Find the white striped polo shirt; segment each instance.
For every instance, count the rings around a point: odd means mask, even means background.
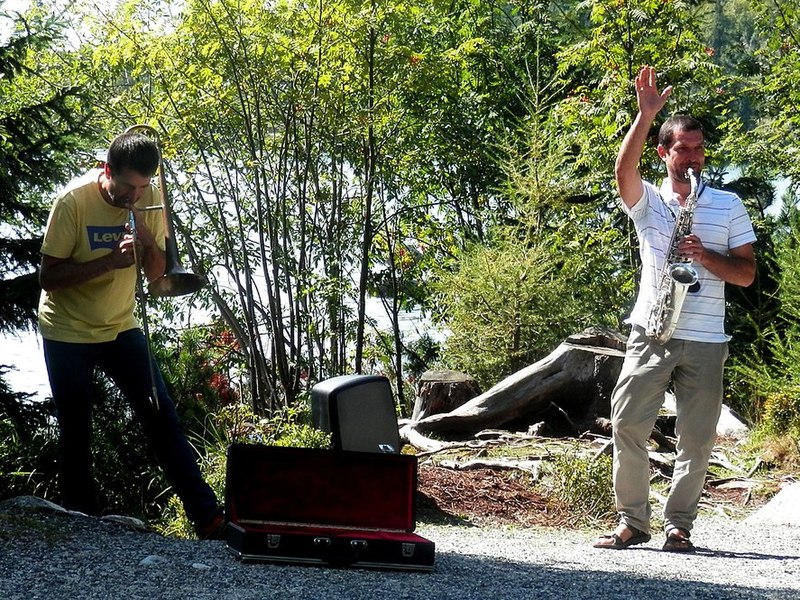
[[[650,182],[643,182],[644,192],[639,202],[630,209],[623,203],[623,208],[633,221],[639,242],[639,251],[642,264],[642,273],[637,300],[627,323],[646,327],[650,307],[657,296],[657,287],[674,228],[679,205],[673,193],[670,180],[666,179],[659,190]],[[702,185],[693,217],[692,233],[698,236],[706,248],[727,256],[729,250],[755,241],[756,237],[745,208],[739,197],[733,193]],[[700,289],[687,294],[673,338],[693,341],[722,343],[731,339],[725,332],[725,306],[724,281],[711,273],[698,263],[693,263],[699,277]]]

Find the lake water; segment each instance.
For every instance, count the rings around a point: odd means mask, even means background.
[[[20,332],[0,337],[0,363],[11,368],[5,372],[4,377],[13,391],[34,394],[35,399],[44,399],[50,395],[50,389],[42,349],[41,335],[37,332]],[[416,310],[400,314],[400,328],[406,342],[415,340],[426,333],[440,341],[443,336],[433,325]],[[390,324],[379,298],[368,298],[367,303],[367,313],[370,318],[374,319],[379,330],[389,331]],[[151,324],[151,329],[156,325]]]
[[[43,399],[51,394],[41,345],[41,338],[38,332],[20,332],[0,337],[0,364],[10,367],[4,374],[5,379],[13,391],[30,393],[35,395],[37,399]]]

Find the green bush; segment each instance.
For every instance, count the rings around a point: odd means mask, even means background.
[[[567,504],[576,519],[576,524],[582,526],[591,526],[600,523],[605,524],[614,519],[616,513],[612,482],[612,460],[610,455],[601,455],[595,458],[582,455],[577,447],[555,456],[551,463],[546,463],[545,478],[552,494]]]
[[[477,247],[463,256],[458,272],[443,275],[437,286],[443,323],[451,330],[441,358],[447,366],[470,374],[486,389],[503,377],[536,360],[541,354],[561,341],[564,333],[557,327],[560,320],[554,313],[559,306],[550,281],[552,274],[544,253],[517,245],[510,244],[491,248]]]
[[[95,477],[100,505],[105,513],[124,514],[144,518],[152,518],[159,514],[166,501],[165,495],[168,485],[154,454],[149,448],[148,442],[140,423],[133,413],[125,397],[112,383],[101,376],[96,377],[92,399],[88,399],[93,403],[93,427],[92,450]]]
[[[764,403],[762,425],[765,432],[775,435],[790,434],[800,435],[800,390],[786,390],[768,395]]]
[[[207,326],[192,327],[181,331],[176,340],[173,332],[163,331],[152,335],[153,349],[162,371],[169,391],[183,422],[190,431],[202,432],[204,421],[209,414],[216,413],[220,408],[240,401],[239,395],[232,385],[230,374],[239,368],[242,357],[238,352],[236,343],[230,331],[221,323],[213,323]]]
[[[204,437],[193,436],[192,440],[196,446],[202,446],[200,465],[201,472],[220,500],[224,499],[227,449],[231,443],[248,443],[287,447],[328,448],[331,443],[330,434],[314,428],[309,424],[310,411],[306,409],[287,409],[269,419],[258,417],[249,405],[239,403],[225,406],[216,414],[208,415]],[[192,525],[188,520],[177,497],[173,496],[168,499],[165,510],[154,527],[163,534],[178,537],[190,538],[194,536]]]
[[[41,497],[55,499],[57,430],[54,422],[52,402],[32,401],[31,394],[12,391],[3,376],[8,367],[0,365],[0,499],[20,495],[36,495]]]

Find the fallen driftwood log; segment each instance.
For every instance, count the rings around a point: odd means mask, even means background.
[[[528,434],[503,430],[484,430],[477,433],[471,439],[459,441],[443,441],[425,437],[413,428],[410,421],[400,420],[400,438],[402,443],[411,445],[421,452],[416,455],[420,457],[445,451],[462,449],[477,450],[488,448],[493,446],[516,447],[527,445],[541,445],[548,440],[537,435]]]
[[[400,426],[399,431],[401,443],[408,444],[423,452],[430,453],[435,452],[454,447],[463,446],[463,444],[456,442],[446,442],[430,438],[425,436],[412,427],[400,420]]]
[[[599,416],[608,416],[610,411],[610,396],[616,382],[623,361],[625,337],[617,332],[604,329],[592,328],[582,333],[569,337],[545,358],[503,380],[485,392],[447,413],[430,415],[405,425],[421,434],[445,434],[465,436],[487,428],[503,428],[525,430],[545,414],[554,415],[550,421],[560,421],[561,433],[578,435]]]
[[[591,328],[583,332],[569,337],[545,358],[506,378],[485,392],[467,400],[478,388],[469,376],[454,371],[429,371],[422,378],[412,419],[400,421],[401,439],[423,451],[434,451],[446,447],[448,442],[441,440],[466,439],[479,431],[496,428],[553,436],[579,436],[591,432],[610,437],[610,400],[624,357],[625,336],[616,331],[599,328]],[[663,412],[652,435],[662,451],[674,451],[674,443],[669,438],[674,436],[674,398],[667,392]],[[740,437],[748,427],[724,406],[717,433],[728,437]]]

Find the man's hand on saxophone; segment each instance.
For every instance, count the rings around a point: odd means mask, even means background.
[[[678,247],[678,253],[681,259],[693,261],[703,265],[703,258],[706,250],[702,242],[698,236],[694,234],[690,234],[683,237],[680,241]]]
[[[706,268],[710,272],[727,283],[744,287],[748,286],[754,281],[756,268],[754,252],[751,244],[729,249],[726,256],[705,247],[699,237],[693,234],[683,238],[678,248],[682,258],[690,259]]]

